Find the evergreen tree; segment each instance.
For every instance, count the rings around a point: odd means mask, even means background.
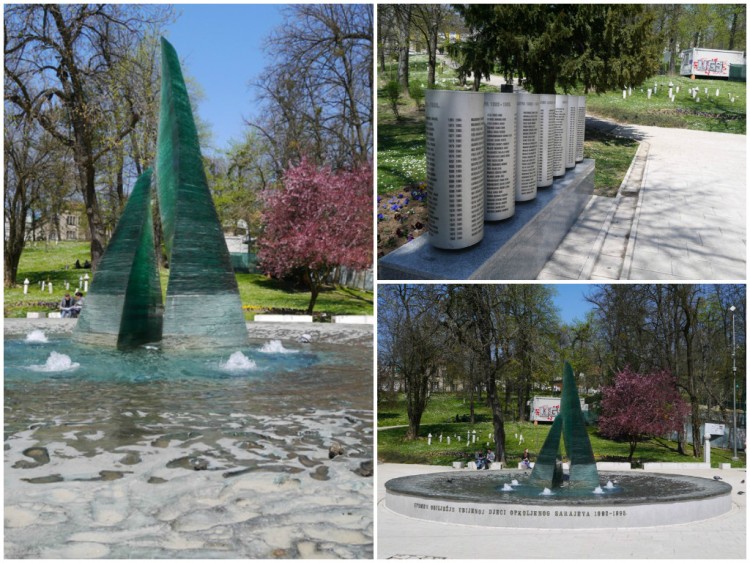
[[[654,13],[642,5],[604,5],[574,4],[546,5],[473,5],[455,6],[470,30],[470,37],[456,49],[461,65],[459,71],[467,73],[485,72],[496,63],[506,78],[517,75],[529,90],[536,93],[555,93],[557,86],[566,91],[580,85],[587,91],[602,92],[640,83],[657,71],[660,58],[660,43],[654,29]]]

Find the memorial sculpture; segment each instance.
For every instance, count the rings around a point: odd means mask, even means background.
[[[484,221],[502,221],[514,216],[517,203],[536,199],[538,187],[547,187],[583,159],[583,140],[585,125],[585,96],[541,95],[522,93],[486,93],[455,91],[427,90],[425,99],[427,183],[428,187],[429,243],[438,249],[457,250],[470,247],[481,241],[484,235]]]
[[[128,348],[159,340],[162,348],[210,348],[220,346],[243,346],[249,341],[237,285],[223,233],[209,190],[200,152],[197,130],[176,51],[166,40],[162,39],[161,103],[155,172],[145,172],[138,180],[116,229],[95,273],[86,302],[74,332],[76,341]],[[159,283],[152,217],[152,186],[154,181],[169,269],[169,279],[164,307]]]
[[[562,436],[570,463],[569,478],[569,486],[586,488],[592,490],[599,485],[599,477],[591,445],[585,426],[585,422],[581,408],[572,367],[565,361],[562,385],[562,393],[559,412],[556,416],[539,454],[529,480],[531,484],[552,489],[559,488],[563,483],[563,473],[560,444]]]

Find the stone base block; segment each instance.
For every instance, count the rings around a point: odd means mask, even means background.
[[[701,462],[693,462],[695,463],[688,462],[684,463],[676,462],[672,463],[668,462],[648,462],[643,464],[644,471],[653,471],[663,469],[710,469],[710,464]]]
[[[378,278],[382,280],[438,279],[449,280],[534,280],[587,204],[594,190],[594,160],[586,159],[559,179],[549,188],[538,189],[536,200],[516,204],[516,211],[513,217],[503,221],[485,223],[483,240],[470,248],[459,250],[443,250],[432,247],[428,240],[429,235],[422,236],[387,255],[378,261]]]
[[[374,324],[374,317],[370,315],[336,315],[332,316],[332,323],[345,324]]]
[[[292,315],[270,314],[261,314],[254,317],[255,322],[269,322],[292,323],[312,323],[314,318],[310,315]]]
[[[26,317],[27,318],[36,319],[43,318],[47,318],[47,313],[43,312],[27,312]]]
[[[632,469],[631,463],[626,462],[596,462],[597,470],[614,471],[628,471]]]

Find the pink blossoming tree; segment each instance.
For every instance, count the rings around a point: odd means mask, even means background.
[[[599,432],[608,438],[628,440],[630,447],[628,461],[632,461],[633,455],[638,443],[651,437],[664,435],[681,429],[688,411],[688,407],[679,394],[674,377],[667,371],[658,371],[648,374],[639,374],[627,368],[616,374],[614,384],[602,389],[601,415],[599,421]]]
[[[373,174],[371,164],[363,165],[351,171],[343,170],[334,171],[324,166],[319,167],[304,158],[299,165],[287,170],[284,176],[282,188],[267,193],[263,217],[264,229],[258,242],[260,263],[267,273],[276,277],[282,277],[296,270],[303,270],[312,291],[307,313],[311,315],[322,286],[334,270],[341,266],[357,270],[367,269],[372,265],[373,247]]]

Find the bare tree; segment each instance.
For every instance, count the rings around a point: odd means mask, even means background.
[[[303,4],[289,7],[283,24],[276,29],[267,40],[267,52],[272,61],[254,85],[260,91],[261,113],[248,122],[257,129],[270,146],[278,177],[291,164],[297,164],[303,156],[336,168],[349,167],[372,160],[373,86],[372,60],[373,50],[372,5]]]
[[[450,5],[438,4],[418,4],[413,6],[413,15],[412,19],[414,28],[420,33],[426,44],[428,56],[428,88],[434,88],[437,63],[437,57],[439,34],[444,28],[445,23],[457,20],[458,16]]]
[[[409,422],[406,438],[410,440],[417,440],[422,415],[427,405],[431,382],[434,378],[443,359],[443,337],[439,329],[441,294],[436,286],[424,285],[385,285],[380,288],[378,299],[378,314],[379,346],[382,350],[381,358],[388,358],[391,369],[399,373],[403,381]]]
[[[147,28],[165,21],[170,12],[170,8],[107,4],[92,5],[16,4],[5,8],[5,73],[8,78],[5,99],[36,120],[58,142],[72,151],[91,237],[91,256],[94,267],[103,253],[106,240],[106,228],[96,184],[97,170],[103,157],[118,147],[133,130],[140,117],[133,93],[125,91],[114,92],[112,88],[113,73],[133,50]],[[107,128],[115,109],[122,114],[116,129]]]
[[[42,140],[43,133],[33,120],[23,114],[9,115],[6,107],[4,137],[4,211],[5,227],[4,254],[4,283],[7,288],[15,286],[19,262],[24,248],[27,235],[26,230],[27,220],[40,195],[41,179],[45,174],[52,157],[51,143]]]

